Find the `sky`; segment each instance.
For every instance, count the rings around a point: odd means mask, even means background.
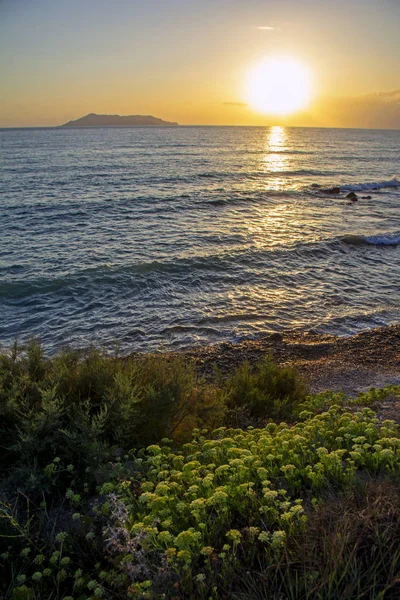
[[[149,114],[182,124],[235,125],[273,125],[400,128],[400,0],[200,0],[11,0],[0,0],[0,127],[37,126],[58,125],[91,112],[111,114]],[[290,115],[263,114],[247,104],[246,83],[250,69],[264,58],[283,54],[302,62],[312,73],[312,97],[305,108]]]

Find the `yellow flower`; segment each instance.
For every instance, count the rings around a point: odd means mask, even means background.
[[[155,455],[161,454],[162,452],[160,446],[156,445],[152,445],[148,447],[147,446],[147,451],[152,454]]]
[[[230,465],[226,464],[224,464],[220,466],[215,470],[215,474],[219,476],[230,471]]]
[[[226,537],[231,540],[236,544],[240,542],[242,536],[241,535],[240,531],[236,529],[231,529],[226,533]]]
[[[267,532],[266,531],[262,531],[259,535],[258,538],[261,542],[266,543],[268,543],[270,538],[270,534]]]
[[[192,527],[191,529],[183,531],[175,538],[175,544],[178,548],[183,549],[187,549],[191,546],[196,545],[201,537],[200,532],[195,532]]]
[[[197,469],[202,465],[197,461],[191,461],[183,465],[182,470],[184,472],[193,471],[191,470]]]
[[[167,496],[170,491],[168,484],[164,483],[159,483],[156,488],[155,490],[155,494],[156,494],[159,496]]]
[[[207,504],[210,505],[222,504],[226,503],[228,499],[228,496],[225,492],[221,491],[217,491],[207,500]]]
[[[271,543],[272,547],[276,548],[282,546],[284,543],[286,539],[286,535],[285,531],[281,531],[280,530],[273,532],[273,533],[271,537]]]
[[[206,500],[203,498],[197,498],[190,503],[190,507],[197,509],[199,509],[205,506]]]
[[[394,456],[394,454],[393,450],[386,448],[387,449],[382,449],[380,452],[380,456],[386,458],[390,458]]]
[[[157,496],[153,493],[149,492],[145,492],[139,496],[139,502],[147,504],[150,504],[156,497]]]
[[[189,551],[185,550],[180,550],[177,555],[178,558],[182,560],[186,563],[190,563],[191,561],[191,555]]]
[[[276,499],[278,495],[278,492],[274,490],[271,490],[267,489],[264,493],[264,498],[269,501],[272,501]]]
[[[140,488],[142,491],[143,492],[152,492],[154,489],[154,483],[151,483],[151,481],[143,481],[143,483],[141,483]]]
[[[163,531],[158,534],[158,539],[161,543],[166,544],[171,543],[174,539],[173,535],[168,531]]]
[[[263,467],[257,469],[257,474],[260,480],[263,481],[268,479],[269,474],[267,470]]]
[[[177,552],[176,548],[172,547],[170,547],[166,549],[165,553],[168,559],[170,560],[175,556]]]

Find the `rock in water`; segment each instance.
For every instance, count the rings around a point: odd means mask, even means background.
[[[347,198],[352,201],[357,201],[358,199],[358,197],[354,191],[351,191],[350,193],[346,195],[346,199]]]
[[[283,341],[283,337],[280,333],[276,332],[271,334],[270,335],[269,337],[271,341],[281,342]]]
[[[321,191],[326,194],[339,194],[341,190],[340,191],[340,187],[331,187],[333,188],[322,189]]]

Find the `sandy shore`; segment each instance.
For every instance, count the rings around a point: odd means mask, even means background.
[[[185,356],[195,363],[197,368],[206,375],[212,373],[215,366],[225,373],[229,372],[234,366],[248,359],[252,363],[256,362],[265,355],[271,354],[278,363],[294,365],[303,375],[310,387],[310,392],[317,392],[329,389],[355,395],[372,387],[380,387],[393,383],[400,384],[400,324],[364,332],[347,338],[313,334],[273,334],[256,341],[247,341],[237,344],[223,343],[186,352]]]

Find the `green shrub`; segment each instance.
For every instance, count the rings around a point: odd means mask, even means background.
[[[148,445],[164,437],[171,437],[178,440],[190,439],[193,427],[219,425],[224,418],[225,410],[223,395],[217,387],[203,382],[183,358],[163,356],[139,356],[116,360],[92,348],[86,352],[68,351],[46,360],[39,342],[32,341],[25,350],[16,347],[11,356],[0,355],[0,432],[3,448],[0,460],[0,470],[11,472],[12,485],[30,491],[47,487],[43,469],[57,456],[65,464],[74,464],[76,472],[83,473],[89,468],[93,473],[96,468],[114,456],[116,448],[120,452]],[[71,477],[65,472],[56,485],[67,485]]]
[[[305,399],[306,389],[304,382],[296,371],[290,367],[282,367],[276,364],[270,357],[258,363],[254,368],[247,361],[238,367],[225,383],[228,407],[232,409],[236,409],[247,406],[252,416],[258,418],[283,419],[289,419],[296,415],[300,403]]]
[[[307,397],[304,383],[292,368],[276,366],[269,358],[253,368],[245,362],[226,379],[203,380],[182,357],[163,355],[114,358],[90,348],[87,352],[67,351],[47,360],[39,343],[32,340],[25,349],[15,345],[9,353],[0,356],[0,597],[51,600],[58,598],[203,599],[335,600],[339,598],[398,598],[400,577],[399,526],[400,443],[396,424],[378,420],[371,410],[358,408],[400,393],[398,386],[368,392],[353,400],[332,392]],[[260,427],[224,428],[221,423],[246,422]]]
[[[186,441],[191,439],[193,427],[211,427],[221,424],[225,413],[224,396],[217,387],[200,379],[193,368],[181,357],[170,358],[160,355],[141,358],[135,365],[135,381],[142,392],[142,401],[140,407],[140,433],[138,442],[141,446],[158,442],[161,438],[165,437]]]
[[[314,416],[291,427],[284,423],[248,430],[218,428],[209,440],[197,431],[192,442],[173,452],[165,441],[140,453],[136,461],[137,471],[142,473],[141,486],[126,479],[102,490],[109,493],[107,504],[109,524],[104,533],[107,546],[114,557],[114,567],[127,577],[129,589],[136,588],[137,598],[141,598],[141,583],[151,590],[149,598],[173,597],[177,589],[182,598],[236,597],[263,598],[312,598],[319,599],[377,597],[392,586],[399,592],[400,568],[400,552],[396,549],[400,503],[387,499],[380,508],[374,509],[374,497],[366,498],[365,483],[370,477],[381,478],[388,489],[399,490],[397,481],[400,471],[400,440],[395,422],[380,423],[369,408],[354,415],[332,406],[328,412]],[[360,507],[351,509],[351,498],[358,494]],[[332,519],[327,530],[327,517],[334,511],[338,524]],[[363,501],[369,507],[370,517],[363,513]],[[254,591],[246,596],[243,590],[252,586]],[[349,498],[341,503],[342,492]],[[325,533],[321,540],[313,537]],[[363,531],[363,519],[368,525]]]

